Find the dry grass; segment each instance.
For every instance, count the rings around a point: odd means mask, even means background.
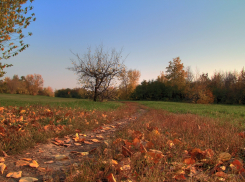
[[[12,154],[20,152],[27,148],[35,146],[36,143],[43,143],[47,142],[50,138],[57,137],[62,137],[66,135],[78,132],[83,132],[88,130],[92,130],[104,124],[109,123],[116,120],[124,118],[136,112],[137,109],[136,104],[129,103],[120,107],[116,110],[102,111],[98,110],[88,111],[77,108],[50,107],[46,106],[37,105],[33,106],[17,107],[9,106],[5,107],[1,107],[0,116],[1,121],[0,124],[0,149],[8,153],[8,154]]]
[[[108,147],[100,148],[99,152],[92,158],[84,158],[81,166],[75,170],[67,179],[67,181],[167,181],[244,181],[244,174],[243,163],[245,158],[244,151],[244,139],[238,135],[239,129],[228,123],[224,124],[220,124],[221,122],[216,119],[206,118],[190,114],[173,114],[159,110],[150,109],[148,113],[143,116],[126,128],[118,132],[110,141]]]

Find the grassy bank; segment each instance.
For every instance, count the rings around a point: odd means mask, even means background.
[[[0,94],[0,106],[20,106],[41,105],[48,105],[51,107],[55,107],[60,106],[58,107],[78,108],[86,110],[104,110],[115,109],[124,104],[117,102],[95,102],[88,100],[83,99],[65,98],[50,97],[44,96],[21,95],[19,94]]]

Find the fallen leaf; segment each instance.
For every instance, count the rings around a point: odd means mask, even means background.
[[[79,146],[83,145],[80,143],[74,143],[74,145]]]
[[[46,168],[38,167],[38,169],[37,167],[38,171],[42,172],[46,172],[47,171]]]
[[[18,181],[21,182],[33,182],[38,181],[38,179],[33,177],[23,177]]]
[[[186,180],[185,176],[183,175],[185,174],[178,174],[180,175],[176,175],[174,178],[177,180]]]
[[[224,153],[220,153],[218,159],[222,161],[223,162],[227,161],[231,159],[231,155],[229,153],[223,152]]]
[[[2,157],[0,157],[0,163],[4,162],[6,160]]]
[[[23,158],[20,160],[28,161],[32,161],[32,159],[30,158]]]
[[[96,139],[97,138],[101,140],[105,139],[104,138],[104,137],[100,135],[96,135]]]
[[[134,131],[133,134],[134,138],[142,139],[143,138],[143,134],[139,131]]]
[[[89,155],[89,152],[78,152],[83,156]]]
[[[17,171],[19,172],[11,172],[6,175],[6,177],[19,178],[21,177],[22,173],[22,171]]]
[[[195,163],[195,160],[192,158],[188,158],[184,159],[183,163],[188,164],[186,165],[193,164]]]
[[[115,179],[113,174],[111,172],[107,177],[108,182],[116,182],[116,179]]]
[[[118,165],[118,162],[116,160],[110,159],[109,161],[110,165]]]
[[[178,145],[182,143],[179,139],[178,140],[177,138],[173,140],[173,143],[176,145]]]
[[[145,148],[148,149],[152,149],[154,146],[154,144],[150,141],[146,143]]]
[[[94,144],[92,142],[84,141],[85,144]]]
[[[65,155],[55,155],[55,159],[59,161],[65,160],[70,158],[69,157]]]
[[[172,140],[168,140],[167,144],[171,149],[174,145],[174,144]]]
[[[216,176],[225,178],[229,176],[225,173],[221,171],[220,172],[216,172],[215,174]]]
[[[55,162],[51,160],[52,161],[47,161],[43,163],[47,164],[51,164]]]
[[[38,161],[33,160],[32,163],[29,164],[30,167],[36,168],[40,165],[36,162]]]
[[[205,152],[206,157],[211,158],[214,156],[214,151],[211,149],[206,149]]]
[[[2,175],[3,173],[4,169],[5,171],[6,165],[4,163],[0,163],[0,171]]]
[[[191,150],[190,154],[194,157],[198,154],[203,152],[202,151],[202,150],[198,148],[195,148]]]
[[[134,146],[137,150],[140,146],[140,140],[137,138],[135,138],[132,143],[133,143]]]
[[[150,149],[150,151],[146,152],[146,156],[144,157],[149,161],[147,162],[151,162],[158,163],[164,156],[161,151],[157,150]]]
[[[243,165],[239,160],[235,159],[231,164],[233,164],[239,172],[240,171],[243,169]]]
[[[124,166],[120,167],[120,170],[123,171],[130,170],[131,169],[130,165],[122,165]]]
[[[245,138],[245,131],[244,131],[240,133],[237,134],[242,138]]]
[[[91,139],[92,142],[96,143],[100,143],[100,141],[96,139]]]
[[[2,150],[2,155],[3,153],[4,157],[8,157],[7,153],[3,151]]]
[[[25,113],[27,111],[25,110],[21,110],[20,113],[21,114]]]
[[[27,165],[31,164],[27,161],[22,160],[18,160],[16,163],[17,168],[18,167]]]

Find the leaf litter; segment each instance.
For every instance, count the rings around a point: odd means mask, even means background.
[[[79,133],[79,131],[74,135],[69,135],[63,138],[55,138],[48,144],[39,144],[33,151],[29,152],[30,157],[19,157],[16,163],[18,167],[28,167],[29,173],[35,174],[35,169],[46,174],[50,174],[56,171],[64,171],[64,165],[68,171],[71,163],[74,168],[79,167],[79,162],[90,161],[96,165],[100,165],[98,161],[92,159],[98,153],[102,153],[104,160],[100,164],[105,166],[97,171],[93,171],[97,181],[149,181],[150,179],[164,181],[222,181],[243,181],[245,176],[244,163],[244,156],[240,155],[245,151],[241,149],[244,144],[244,137],[236,130],[230,132],[227,128],[224,129],[220,126],[215,124],[211,127],[211,122],[201,119],[197,125],[196,116],[188,115],[171,115],[157,111],[151,111],[142,117],[138,114],[137,116],[108,125],[101,126],[88,133]],[[130,120],[133,124],[125,130],[127,134],[120,136],[110,137],[111,142],[107,141],[109,134],[113,134],[116,128],[122,130]],[[82,171],[78,171],[67,177],[60,178],[60,181],[74,181],[78,175],[82,175]],[[34,181],[38,179],[34,177],[22,177],[19,181]],[[2,167],[8,158],[0,158]],[[224,131],[228,131],[222,137],[219,136]],[[14,171],[7,174],[11,176]],[[136,123],[141,121],[141,126]],[[224,141],[226,137],[225,144],[219,141]],[[191,135],[196,137],[190,139]],[[47,178],[43,177],[44,182]],[[211,142],[216,145],[210,145]],[[1,171],[5,169],[0,167]],[[229,134],[237,134],[234,136]],[[215,137],[215,141],[211,140]],[[188,117],[188,124],[186,121]]]
[[[0,158],[0,166],[1,172],[0,179],[2,182],[6,178],[15,178],[22,182],[37,181],[38,179],[44,181],[56,178],[60,172],[60,171],[64,171],[62,175],[59,175],[60,179],[59,181],[65,180],[66,176],[65,171],[69,171],[71,164],[76,164],[84,158],[80,157],[92,157],[98,150],[96,149],[103,145],[108,145],[105,139],[109,136],[115,132],[115,128],[119,129],[126,126],[128,122],[135,121],[129,118],[119,120],[114,122],[110,124],[105,124],[91,132],[81,133],[77,133],[74,135],[68,135],[63,138],[58,138],[58,137],[51,139],[48,144],[38,144],[32,149],[28,149],[28,152],[24,152],[23,154],[10,155],[10,158],[3,150],[2,153],[3,157]],[[45,131],[54,130],[58,128],[53,125],[47,125],[43,127]],[[25,110],[20,110],[18,114],[24,114],[29,112]],[[52,115],[52,110],[45,110],[47,115]],[[7,130],[1,129],[2,133],[6,134]],[[135,113],[133,117],[139,116],[139,113]],[[118,121],[121,124],[117,125]],[[100,133],[98,136],[97,132]],[[25,119],[19,121],[24,121]],[[78,132],[80,130],[75,130]],[[7,167],[7,171],[5,170]]]

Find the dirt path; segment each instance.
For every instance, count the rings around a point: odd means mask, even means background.
[[[84,156],[92,157],[94,155],[101,145],[107,145],[109,144],[105,141],[113,135],[115,131],[124,128],[129,122],[133,122],[139,117],[143,115],[147,110],[141,109],[139,111],[126,119],[118,120],[106,125],[100,127],[92,131],[84,133],[79,133],[75,135],[69,135],[63,138],[59,138],[52,139],[49,143],[45,144],[37,144],[34,149],[29,149],[22,154],[7,156],[4,163],[7,167],[4,171],[0,176],[0,182],[18,182],[21,178],[7,178],[6,175],[11,172],[15,172],[22,171],[21,177],[32,177],[37,178],[39,182],[44,181],[64,181],[66,176],[65,171],[74,166],[78,165],[80,161],[82,161]],[[35,160],[37,163],[36,165]]]

